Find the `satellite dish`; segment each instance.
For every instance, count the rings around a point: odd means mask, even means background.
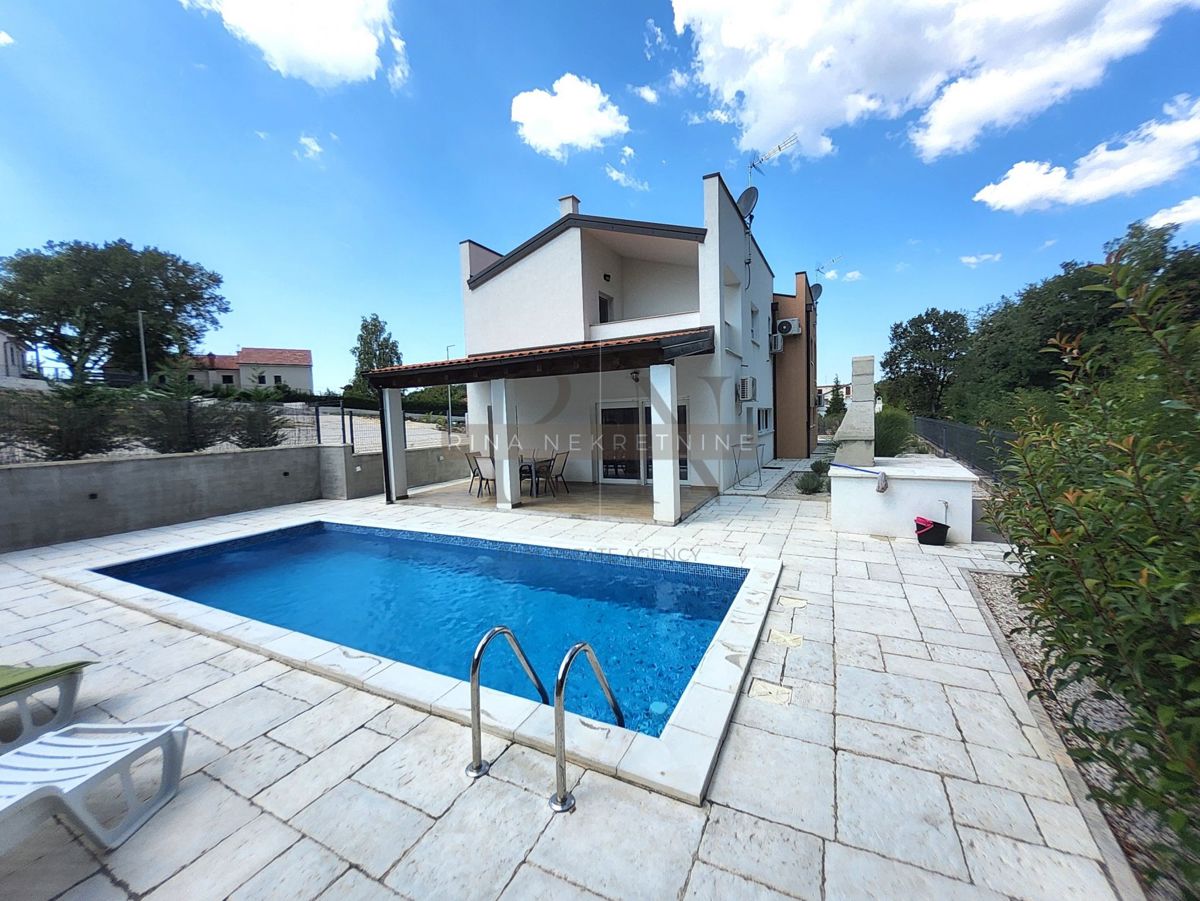
[[[819,282],[811,285],[810,289],[813,301],[816,303],[822,295],[823,287]]]
[[[759,192],[756,187],[750,186],[743,191],[737,200],[737,206],[743,218],[747,219],[751,216],[759,198]]]

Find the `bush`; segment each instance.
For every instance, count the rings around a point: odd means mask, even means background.
[[[88,455],[105,454],[124,446],[122,411],[122,391],[88,384],[78,385],[61,383],[53,385],[49,392],[22,398],[28,405],[24,422],[14,425],[14,442],[28,448],[47,460],[76,460]]]
[[[797,488],[804,494],[809,495],[818,493],[825,489],[825,480],[822,475],[814,471],[804,472],[797,480],[796,483]]]
[[[875,414],[875,455],[882,457],[894,457],[903,452],[907,446],[913,434],[913,424],[911,415],[899,409],[889,408]]]
[[[1104,801],[1146,811],[1172,832],[1175,840],[1154,847],[1154,870],[1192,887],[1200,881],[1200,431],[1200,324],[1187,316],[1186,302],[1139,278],[1116,254],[1098,272],[1123,313],[1121,340],[1127,361],[1112,375],[1101,365],[1096,346],[1086,349],[1079,338],[1060,337],[1051,344],[1062,361],[1056,418],[1034,405],[1016,419],[1011,459],[987,512],[1012,545],[1025,573],[1018,580],[1019,599],[1045,650],[1043,690],[1059,692],[1082,681],[1125,706],[1128,715],[1119,726],[1090,722],[1085,707],[1066,706],[1076,759],[1101,762],[1114,773],[1112,789],[1095,791]]]
[[[199,451],[230,439],[235,428],[235,418],[229,405],[223,401],[200,399],[196,394],[194,385],[186,381],[186,367],[176,366],[162,370],[165,381],[145,392],[134,410],[133,425],[140,440],[145,446],[160,453],[183,453]]]
[[[830,461],[826,459],[820,459],[813,461],[810,467],[811,471],[821,476],[827,475],[830,469]]]
[[[255,448],[274,447],[283,443],[288,425],[288,420],[269,405],[242,405],[234,413],[232,420],[231,439],[239,448]]]
[[[818,416],[818,430],[819,434],[834,435],[840,426],[845,414],[843,413],[834,414],[828,413]]]

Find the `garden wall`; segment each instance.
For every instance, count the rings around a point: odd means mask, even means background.
[[[349,446],[312,445],[243,450],[228,452],[122,457],[65,462],[0,465],[0,552],[130,531],[321,498],[341,499],[383,494],[382,454],[353,454]],[[466,477],[468,468],[460,452],[434,447],[407,450],[411,486]]]

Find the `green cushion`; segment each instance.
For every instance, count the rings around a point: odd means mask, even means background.
[[[96,661],[76,661],[52,666],[37,667],[15,666],[0,666],[0,697],[42,682],[51,682],[64,675],[80,669]]]

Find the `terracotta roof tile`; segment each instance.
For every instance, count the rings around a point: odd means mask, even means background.
[[[259,364],[312,366],[312,351],[305,349],[262,348],[243,347],[240,351],[237,358],[241,364]]]

